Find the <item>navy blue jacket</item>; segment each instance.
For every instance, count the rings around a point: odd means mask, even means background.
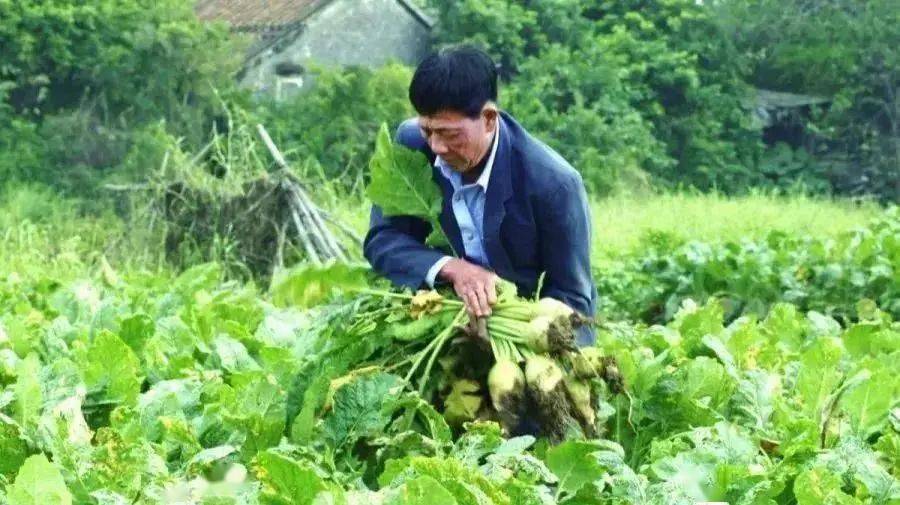
[[[560,155],[530,135],[508,114],[501,112],[501,133],[486,196],[483,228],[485,249],[491,267],[498,276],[516,284],[521,296],[531,296],[536,289],[540,275],[546,272],[541,295],[556,298],[585,315],[594,316],[597,294],[591,275],[590,260],[591,228],[588,201],[581,177]],[[364,254],[374,269],[398,285],[416,289],[424,287],[426,275],[431,266],[447,253],[423,245],[431,227],[426,221],[408,216],[385,217],[377,206],[372,206],[370,227],[364,242]],[[432,167],[434,180],[440,185],[444,197],[440,221],[455,251],[464,252],[461,236],[451,205],[452,187],[436,167]],[[421,133],[415,118],[400,124],[396,137],[400,144],[425,153],[433,165],[435,157]]]

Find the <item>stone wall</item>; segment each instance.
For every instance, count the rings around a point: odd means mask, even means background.
[[[294,70],[298,66],[306,70],[311,62],[324,66],[361,65],[375,67],[392,60],[414,65],[424,56],[428,49],[429,29],[398,0],[333,0],[307,18],[302,25],[279,38],[271,45],[250,59],[241,80],[242,85],[261,93],[273,94],[283,99],[310,81],[309,72],[302,69],[299,73]],[[280,66],[281,70],[289,69],[288,75],[279,76],[275,69]]]

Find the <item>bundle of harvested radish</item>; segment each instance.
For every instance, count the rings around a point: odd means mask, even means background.
[[[591,379],[604,379],[612,392],[621,391],[621,380],[612,358],[602,356],[598,349],[591,347],[580,349],[575,345],[575,334],[579,327],[590,322],[562,302],[551,298],[544,298],[537,301],[514,299],[500,300],[488,320],[487,327],[496,363],[491,370],[488,379],[488,386],[492,402],[504,431],[512,435],[522,430],[523,420],[527,420],[529,426],[537,426],[542,435],[556,441],[578,434],[593,436],[596,432],[595,398],[590,383]]]
[[[514,285],[503,282],[490,316],[479,324],[463,325],[467,312],[460,300],[431,291],[421,291],[414,295],[365,290],[370,294],[408,299],[408,314],[392,316],[395,325],[390,335],[401,340],[425,342],[424,348],[403,360],[409,363],[405,380],[413,384],[418,375],[419,392],[425,394],[430,385],[443,384],[445,416],[457,423],[483,416],[485,412],[481,405],[489,399],[494,416],[508,435],[527,433],[543,435],[554,441],[580,435],[593,436],[597,433],[596,418],[597,395],[593,386],[602,379],[611,393],[622,392],[623,384],[614,360],[593,347],[579,348],[576,344],[576,331],[593,322],[562,302],[551,298],[531,300],[518,297]],[[489,360],[481,372],[457,373],[445,371],[440,380],[430,380],[436,363],[447,363],[459,352],[457,343],[476,342],[490,349],[489,355],[480,354],[478,361]],[[456,339],[462,331],[476,339]],[[480,387],[487,382],[487,395]]]

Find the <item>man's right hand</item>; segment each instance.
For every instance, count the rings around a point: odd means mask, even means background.
[[[496,284],[499,277],[494,273],[477,265],[473,264],[462,259],[454,258],[447,262],[438,273],[438,277],[452,284],[456,293],[463,301],[470,315],[476,317],[485,317],[491,315],[491,307],[496,301]]]

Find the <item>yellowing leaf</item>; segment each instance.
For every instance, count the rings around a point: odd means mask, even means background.
[[[482,404],[482,397],[479,393],[480,387],[477,381],[462,379],[454,382],[451,392],[445,401],[445,407],[444,416],[449,424],[454,425],[459,425],[465,422],[474,420]]]
[[[424,314],[434,314],[440,310],[444,297],[434,290],[420,290],[413,297],[411,301],[410,315],[414,319],[418,319]]]

